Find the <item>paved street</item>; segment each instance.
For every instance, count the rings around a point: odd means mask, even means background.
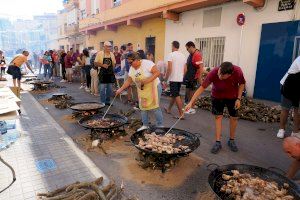
[[[50,191],[76,181],[91,181],[98,177],[103,176],[103,173],[95,166],[91,160],[87,157],[76,147],[71,139],[67,136],[65,132],[35,99],[28,92],[22,93],[22,114],[18,122],[17,127],[21,133],[21,138],[16,143],[11,145],[8,149],[1,152],[1,157],[11,165],[16,170],[16,182],[7,190],[0,194],[0,200],[9,200],[36,199],[36,193]],[[1,163],[0,166],[0,188],[5,188],[12,179],[10,170]],[[47,159],[53,159],[56,165],[55,169],[41,173],[37,167],[37,162]]]
[[[228,133],[228,120],[224,119],[223,138],[223,150],[217,155],[210,154],[210,148],[214,141],[213,129],[214,125],[212,116],[209,112],[201,110],[197,110],[197,114],[188,116],[176,126],[177,128],[186,130],[196,134],[200,137],[201,143],[200,147],[190,156],[181,160],[174,170],[163,174],[149,170],[145,172],[136,167],[134,156],[126,154],[136,154],[136,150],[126,142],[127,138],[107,144],[108,150],[108,155],[94,152],[88,152],[79,145],[79,146],[92,161],[109,177],[115,180],[119,183],[124,182],[126,193],[132,195],[136,195],[141,199],[149,200],[156,199],[162,199],[166,200],[177,199],[197,199],[202,195],[207,194],[209,190],[207,179],[209,172],[206,168],[206,164],[213,163],[220,165],[235,163],[244,163],[267,167],[274,166],[286,171],[290,161],[282,151],[281,144],[282,140],[276,138],[278,124],[257,123],[241,120],[239,122],[237,133],[237,143],[240,149],[238,153],[230,152],[226,145]],[[70,137],[75,138],[80,135],[86,135],[90,132],[81,128],[75,121],[68,118],[73,113],[69,110],[58,110],[48,103],[45,103],[45,99],[51,97],[51,93],[47,94],[36,94],[35,97],[65,131]],[[94,97],[80,89],[78,84],[60,84],[67,87],[52,92],[65,92],[74,97],[76,102],[87,101],[98,101],[98,97]],[[131,108],[122,103],[118,100],[112,109],[111,113],[117,112],[121,109],[126,110]],[[165,120],[165,126],[171,126],[175,120],[169,115],[164,114]],[[167,105],[167,97],[162,98],[162,106]],[[157,180],[150,175],[159,176]],[[122,145],[123,149],[115,148]],[[139,117],[139,113],[136,113],[136,117]]]

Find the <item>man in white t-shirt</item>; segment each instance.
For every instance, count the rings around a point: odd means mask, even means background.
[[[166,75],[164,80],[169,81],[170,87],[171,98],[169,106],[165,109],[168,114],[171,113],[171,110],[174,104],[175,103],[176,103],[179,113],[179,119],[182,115],[183,117],[183,112],[182,107],[183,109],[183,104],[180,95],[181,83],[182,85],[184,75],[184,71],[186,62],[186,58],[184,54],[179,51],[178,52],[180,45],[178,41],[173,41],[172,44],[172,52],[168,55],[167,62],[168,60],[168,65]]]
[[[284,138],[285,134],[285,129],[289,113],[289,112],[293,107],[294,113],[294,119],[293,117],[294,125],[292,135],[293,136],[299,134],[300,136],[299,125],[300,121],[299,110],[299,103],[298,99],[297,102],[293,101],[289,98],[288,98],[283,94],[281,96],[281,109],[280,124],[280,128],[277,134],[278,139],[279,138]],[[295,75],[299,73],[300,73],[300,56],[294,60],[294,61],[288,71],[281,80],[280,82],[282,89],[283,87],[286,82],[289,75]],[[300,86],[295,86],[296,89],[292,89],[295,93],[295,94],[300,91],[300,90],[296,88]],[[281,92],[283,93],[283,92],[283,88]]]

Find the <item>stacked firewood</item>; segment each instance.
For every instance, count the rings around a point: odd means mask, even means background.
[[[125,196],[124,191],[124,185],[118,186],[113,182],[115,181],[110,182],[107,186],[101,187],[103,181],[103,177],[101,177],[92,182],[76,182],[70,185],[67,185],[54,191],[46,193],[38,193],[37,195],[39,199],[46,200],[139,200],[136,198],[130,198]]]
[[[252,99],[248,98],[243,98],[241,102],[241,107],[239,110],[239,118],[246,120],[253,121],[255,122],[258,121],[269,123],[275,122],[279,122],[280,120],[280,110],[274,107],[271,107],[266,105],[262,103],[260,103]],[[197,102],[196,101],[196,105],[200,108],[211,111],[212,106],[211,105],[211,97],[207,96],[205,97],[199,98]],[[228,117],[229,115],[227,110],[225,110],[225,116]]]

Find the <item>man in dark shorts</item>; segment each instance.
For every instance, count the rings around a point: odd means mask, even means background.
[[[25,63],[28,69],[34,74],[33,70],[31,68],[29,63],[28,62],[27,57],[29,56],[29,52],[27,51],[23,51],[22,54],[20,54],[16,55],[10,63],[9,65],[8,72],[11,76],[12,74],[13,82],[14,87],[18,86],[21,90],[21,81],[20,83],[21,77],[21,66]],[[16,85],[16,81],[17,79],[17,83]]]
[[[216,142],[210,152],[215,154],[219,152],[222,148],[221,141],[222,121],[224,108],[226,106],[229,112],[230,118],[230,138],[228,141],[228,145],[232,152],[237,152],[238,150],[234,140],[238,117],[238,110],[241,105],[241,99],[245,86],[245,80],[241,68],[236,66],[229,62],[224,62],[219,67],[215,67],[207,76],[203,83],[195,93],[191,100],[185,109],[189,110],[198,97],[199,97],[210,84],[213,84],[212,91],[212,112],[215,116],[215,120],[216,128],[215,132]]]
[[[184,70],[186,62],[186,58],[184,54],[179,51],[179,49],[180,45],[178,41],[173,41],[172,44],[172,51],[168,56],[168,66],[165,78],[166,81],[169,81],[170,86],[171,98],[169,106],[165,109],[168,114],[171,113],[171,110],[174,104],[175,102],[176,104],[178,109],[179,115],[179,119],[183,114],[182,108],[183,106],[182,101],[180,95],[180,90],[183,79],[184,74]]]
[[[188,41],[190,42],[186,43],[186,48],[187,50],[190,54],[187,60],[186,65],[185,73],[184,82],[186,86],[186,94],[185,103],[187,103],[190,101],[196,90],[198,85],[198,81],[201,85],[201,79],[203,71],[203,65],[202,56],[199,50],[197,49],[196,49],[195,45],[192,41]],[[195,114],[196,112],[193,104],[193,106],[190,110],[185,113],[187,114]]]

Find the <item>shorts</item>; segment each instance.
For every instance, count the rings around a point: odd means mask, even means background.
[[[232,117],[238,117],[238,110],[235,109],[235,105],[236,99],[217,99],[212,97],[212,114],[217,115],[223,115],[225,105],[227,107],[229,114]]]
[[[293,102],[282,95],[281,96],[281,108],[285,110],[290,110],[292,108],[299,108],[299,106],[300,102],[296,103],[298,102]]]
[[[170,82],[170,96],[172,97],[176,97],[180,96],[181,82]]]
[[[193,80],[191,81],[186,81],[186,83],[185,84],[187,89],[196,90],[197,88],[197,83],[198,85],[197,80]]]
[[[72,75],[73,73],[73,69],[71,68],[67,68],[65,69],[66,71],[66,75]]]
[[[11,74],[13,78],[14,79],[21,80],[21,75],[22,77],[21,72],[21,71],[20,67],[14,66],[10,66],[11,70],[10,68],[11,72]]]

